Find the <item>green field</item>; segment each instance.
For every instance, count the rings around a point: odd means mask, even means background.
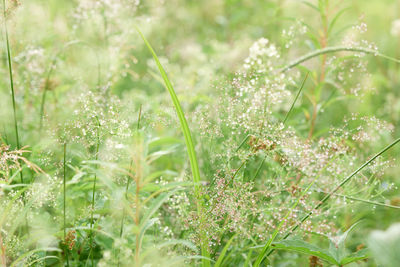
[[[274,266],[369,266],[400,267],[400,0],[34,0],[2,0],[1,4],[0,129],[0,266],[162,266],[240,267]]]

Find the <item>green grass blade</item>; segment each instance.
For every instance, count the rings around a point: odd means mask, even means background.
[[[177,191],[179,190],[177,189],[174,190],[160,195],[155,199],[155,200],[153,204],[149,207],[148,208],[146,213],[144,214],[140,223],[140,227],[143,228],[146,223],[147,225],[147,221],[151,219],[152,215],[159,209],[164,202],[168,200],[169,197]]]
[[[189,156],[193,178],[195,185],[197,194],[199,190],[200,174],[198,164],[193,142],[186,118],[180,104],[174,89],[168,77],[157,56],[150,44],[141,32],[137,29],[139,33],[152,55],[154,59],[168,91],[170,95],[175,108],[176,109],[181,126],[184,136]]]
[[[300,87],[292,104],[283,121],[283,124],[285,124],[291,112],[294,107],[295,103],[296,103],[299,96],[309,75],[309,73],[308,71]]]
[[[26,264],[28,265],[25,266],[31,266],[41,261],[43,261],[47,259],[56,259],[60,260],[59,257],[55,256],[46,256],[39,258],[32,261]]]
[[[314,51],[299,58],[295,60],[280,70],[281,72],[285,72],[300,64],[313,58],[321,55],[345,51],[354,52],[359,52],[367,54],[372,54],[375,56],[380,57],[393,62],[400,63],[400,59],[393,58],[386,55],[382,54],[375,50],[371,49],[356,47],[341,47],[337,46],[339,47],[328,47]]]
[[[19,263],[23,261],[25,259],[33,255],[37,252],[61,252],[61,250],[57,248],[49,247],[45,248],[41,248],[28,251],[29,252],[24,253],[20,256],[10,265],[11,267],[16,266],[20,266],[20,264]]]
[[[136,26],[136,29],[140,35],[154,59],[168,91],[177,113],[185,140],[190,162],[193,179],[194,187],[194,192],[198,200],[197,205],[197,209],[200,220],[204,220],[203,211],[203,207],[202,200],[200,194],[200,173],[194,145],[189,127],[183,111],[172,84],[169,79],[156,54],[152,47],[140,30]],[[201,237],[202,243],[201,248],[203,257],[209,258],[209,255],[206,243],[207,237],[204,232]],[[203,258],[203,266],[210,266],[210,261]]]
[[[226,243],[219,256],[217,261],[214,266],[215,267],[220,267],[225,257],[225,255],[230,246],[234,239],[237,235],[236,233],[235,235],[231,237],[229,241]]]
[[[281,242],[275,243],[274,244],[274,249],[279,250],[284,250],[298,253],[307,255],[311,255],[319,258],[333,265],[338,265],[338,262],[330,252],[300,239],[296,239],[298,240],[282,240]]]

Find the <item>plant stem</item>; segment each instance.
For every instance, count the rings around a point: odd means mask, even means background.
[[[320,15],[322,23],[323,24],[321,36],[319,41],[321,49],[325,49],[327,47],[328,39],[328,9],[329,5],[328,2],[327,2],[324,10],[320,9]],[[318,105],[319,97],[317,96],[318,92],[317,91],[314,87],[312,99],[313,98],[312,104],[313,108],[313,110],[311,119],[311,123],[308,136],[309,141],[312,137],[315,129],[315,126],[318,114]],[[317,87],[322,85],[325,79],[327,54],[322,54],[321,69],[319,80],[319,84],[316,85]]]
[[[93,267],[94,265],[93,244],[93,234],[94,234],[93,230],[94,224],[94,218],[95,198],[96,185],[97,177],[97,172],[96,174],[97,166],[97,161],[96,163],[96,167],[95,171],[94,178],[92,193],[91,215],[91,222],[90,229],[91,227],[90,240],[90,249],[91,261]],[[98,155],[100,142],[100,128],[101,126],[99,121],[97,117],[96,117],[98,124],[97,135],[96,152],[95,157],[95,161],[99,160],[98,159]]]
[[[11,57],[11,50],[9,42],[8,31],[7,26],[6,9],[5,0],[3,0],[3,13],[4,25],[4,29],[6,40],[7,58],[8,62],[9,76],[11,93],[12,99],[13,113],[14,127],[16,138],[16,142],[17,150],[19,150],[21,146],[20,145],[18,126],[18,124],[16,112],[16,107],[15,94],[13,76]],[[24,180],[22,167],[21,166],[20,172],[20,176],[21,184],[24,184]],[[26,214],[25,217],[25,224],[27,231],[29,227],[29,225],[28,220]],[[24,205],[26,204],[25,197],[25,191],[23,191],[22,194],[22,201]],[[18,160],[18,164],[20,162],[19,158]],[[29,232],[28,230],[28,234],[29,236]]]
[[[264,156],[264,157],[258,167],[254,176],[253,177],[250,181],[255,181],[255,180],[257,177],[259,173],[260,172],[263,165],[267,157],[268,156]]]
[[[318,109],[318,103],[316,103],[316,100],[314,96],[313,99],[313,104],[312,102],[313,110],[311,120],[310,131],[309,129],[308,139],[310,140],[312,138],[314,130],[317,117]]]
[[[17,149],[20,149],[20,144],[18,126],[16,111],[15,91],[14,86],[13,75],[11,57],[11,50],[9,42],[6,14],[6,9],[5,0],[3,0],[3,10],[4,28],[6,40],[7,57],[8,63],[9,75],[10,85],[12,100],[13,112],[14,128],[16,137],[16,141]],[[24,182],[22,169],[20,173],[21,183],[23,184]]]
[[[127,200],[127,196],[130,182],[129,175],[127,177],[127,181],[125,191],[124,197],[126,201]],[[120,232],[120,237],[122,237],[123,230],[123,226],[125,215],[126,217],[125,210],[123,210],[123,214],[121,223]],[[132,168],[132,161],[131,161],[129,169],[130,171]]]
[[[359,52],[367,54],[372,54],[376,56],[381,57],[394,62],[399,63],[400,63],[400,59],[393,58],[380,53],[378,51],[371,49],[355,47],[343,47],[340,46],[336,47],[325,47],[327,48],[317,50],[307,54],[293,61],[289,64],[281,69],[280,72],[285,72],[302,63],[313,58],[324,54],[340,52],[342,51]]]
[[[136,160],[138,159],[136,157],[135,167],[136,165],[136,171],[135,175],[136,179],[136,185],[135,204],[136,206],[135,221],[138,228],[139,230],[140,226],[140,189],[141,167],[140,160]],[[140,260],[139,256],[140,250],[140,232],[138,231],[136,238],[135,260],[135,262],[136,266],[140,266]],[[140,125],[142,106],[141,104],[140,106],[137,127],[137,131],[139,131]]]
[[[138,228],[140,227],[140,195],[139,197],[140,191],[140,179],[137,173],[136,176],[136,185],[135,204],[136,208],[135,217],[135,222]],[[140,242],[140,232],[138,231],[136,235],[135,252],[135,266],[140,266],[139,258]]]
[[[1,258],[1,266],[6,266],[7,261],[6,258],[7,260],[6,253],[6,249],[3,243],[2,235],[0,231],[0,251],[1,255],[0,260]]]
[[[63,163],[63,225],[64,243],[65,255],[67,262],[67,266],[69,266],[69,260],[67,247],[65,243],[66,237],[66,151],[67,145],[68,144],[64,143]]]
[[[382,203],[369,200],[359,198],[345,195],[341,194],[335,193],[331,196],[341,197],[343,198],[352,200],[369,204],[383,207],[396,209],[400,209],[400,206],[398,206],[387,204]],[[320,193],[329,194],[331,193],[329,192],[328,192],[317,190],[313,190]]]
[[[77,40],[74,40],[67,43],[60,49],[55,54],[48,69],[46,77],[44,89],[42,94],[40,106],[39,121],[39,134],[41,131],[43,126],[44,110],[45,105],[46,101],[47,91],[49,91],[50,87],[50,79],[54,69],[56,66],[56,64],[58,56],[62,54],[65,50],[71,46],[80,44],[88,46],[94,52],[97,62],[97,67],[98,71],[97,76],[97,85],[99,88],[100,80],[100,66],[99,59],[97,53],[92,46],[85,42]]]
[[[42,129],[43,124],[44,108],[46,97],[47,91],[49,90],[50,78],[51,75],[53,71],[56,61],[56,57],[53,58],[53,59],[46,77],[44,88],[41,101],[40,109],[40,113],[39,132],[40,133]]]
[[[134,255],[135,262],[135,266],[141,266],[140,259],[140,254],[141,240],[140,236],[141,230],[141,217],[140,219],[141,212],[141,208],[140,193],[141,189],[142,167],[142,160],[141,155],[143,154],[142,139],[137,138],[136,143],[137,150],[133,158],[135,169],[135,173],[134,177],[136,186],[135,195],[135,207],[134,222],[138,230],[136,233],[135,250],[135,257]]]
[[[125,209],[125,205],[123,205],[123,211],[122,218],[121,222],[120,231],[119,237],[122,238],[124,223],[124,222],[126,215]],[[130,177],[131,176],[127,175],[127,179],[125,191],[124,197],[126,202],[128,199],[128,192],[130,181]],[[132,164],[133,162],[131,161],[129,169],[129,173],[130,172],[132,168]],[[120,262],[118,259],[118,266],[120,266]]]
[[[121,238],[123,233],[123,230],[124,222],[126,214],[125,209],[125,205],[123,205],[123,212],[120,229],[120,233],[119,237]],[[125,195],[124,196],[126,202],[128,199],[128,192],[130,181],[130,177],[131,176],[127,175],[127,179],[125,191]],[[141,116],[142,110],[142,105],[140,105],[139,109],[137,127],[137,131],[139,131],[140,127]],[[131,160],[129,170],[129,172],[131,172],[133,163],[133,160]],[[118,259],[118,267],[120,266],[120,262]]]
[[[285,124],[291,112],[294,107],[295,103],[296,103],[301,92],[309,75],[309,73],[308,71],[297,93],[293,102],[282,123]]]
[[[141,116],[142,110],[142,103],[139,108],[138,120],[137,125],[137,131],[139,131],[140,127]]]

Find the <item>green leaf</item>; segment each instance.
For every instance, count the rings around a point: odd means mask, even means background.
[[[165,193],[164,193],[158,196],[154,201],[152,205],[147,211],[143,217],[141,221],[141,227],[143,227],[143,225],[147,224],[147,222],[151,217],[158,209],[169,197],[170,196],[178,190],[176,189],[169,192]]]
[[[351,226],[350,226],[348,230],[347,230],[341,235],[339,237],[338,245],[344,247],[344,244],[347,238],[349,233],[362,221],[359,221],[355,223]]]
[[[200,173],[197,160],[194,144],[192,140],[191,133],[183,111],[172,84],[169,79],[156,54],[150,44],[140,30],[136,26],[136,29],[146,45],[148,49],[151,53],[155,61],[161,75],[163,79],[165,85],[171,97],[173,103],[177,112],[184,136],[186,145],[188,152],[191,168],[193,179],[194,189],[195,195],[198,200],[197,205],[197,209],[198,215],[201,221],[203,220],[203,201],[200,194]],[[209,256],[207,245],[207,237],[203,232],[200,237],[202,243],[201,247],[203,259],[203,266],[206,267],[210,266],[210,261],[206,260]]]
[[[174,239],[162,243],[157,246],[158,249],[160,249],[164,247],[179,245],[182,245],[190,249],[195,252],[199,251],[198,250],[196,246],[192,242],[185,240],[178,240]]]
[[[198,184],[200,181],[200,174],[196,155],[194,146],[191,135],[186,118],[171,82],[170,81],[156,54],[149,42],[147,40],[138,28],[136,29],[145,43],[148,49],[151,53],[155,61],[161,75],[163,79],[165,85],[171,97],[171,99],[177,112],[179,120],[181,125],[189,155],[194,183],[196,188],[195,190],[197,195],[199,193]]]
[[[341,16],[347,11],[351,9],[348,7],[349,8],[344,8],[338,12],[337,13],[330,23],[329,22],[328,31],[328,35],[330,34],[334,26],[340,17]]]
[[[346,265],[350,263],[358,261],[369,258],[369,250],[367,249],[362,249],[352,254],[341,259],[340,264],[342,265]]]
[[[33,255],[38,252],[42,251],[51,252],[60,252],[62,251],[58,248],[52,247],[46,247],[44,248],[34,249],[22,254],[22,255],[17,258],[10,266],[12,267],[15,266],[19,266],[19,263],[25,259]]]
[[[225,245],[220,254],[217,261],[214,266],[214,267],[218,267],[221,266],[222,262],[224,259],[226,253],[235,237],[238,235],[236,234],[234,235],[230,238],[230,239]]]
[[[182,142],[181,140],[174,137],[161,137],[163,138],[158,137],[149,141],[148,145],[149,149],[151,149],[158,146],[166,145],[170,145],[181,144]]]
[[[190,183],[188,182],[170,182],[172,183],[163,184],[149,183],[145,185],[142,187],[141,192],[156,192],[160,191],[160,193],[163,192],[168,191],[175,188],[181,187],[185,187],[190,186]]]
[[[281,250],[291,251],[296,252],[303,254],[315,256],[330,263],[330,264],[339,265],[339,263],[330,253],[330,252],[313,245],[302,240],[296,240],[298,239],[294,240],[283,240],[279,242],[273,244],[274,249]]]
[[[175,150],[176,149],[172,148],[168,150],[160,150],[153,153],[147,156],[147,162],[150,163],[166,155],[167,155],[171,154],[175,152]]]
[[[333,255],[338,262],[341,262],[347,255],[346,251],[345,242],[349,234],[360,222],[361,221],[354,223],[349,229],[342,234],[335,237],[333,237],[329,238],[330,242],[330,246],[329,250],[331,254],[332,255]]]
[[[302,3],[308,6],[318,12],[320,12],[319,6],[318,8],[316,5],[315,5],[307,1],[302,1]]]
[[[32,266],[32,265],[41,261],[43,261],[49,259],[58,259],[56,260],[60,261],[60,258],[56,256],[43,256],[45,257],[38,258],[26,264],[28,265],[25,266]]]
[[[244,257],[246,257],[246,260],[243,266],[245,267],[249,267],[251,263],[251,258],[253,251],[254,250],[249,250],[248,254]],[[268,260],[267,258],[266,260]]]
[[[139,237],[139,245],[138,250],[140,250],[142,243],[144,235],[147,229],[148,229],[152,226],[157,222],[158,218],[155,218],[151,219],[146,222],[145,223],[141,228],[140,233],[138,239]]]
[[[145,177],[144,182],[144,183],[148,183],[159,177],[164,176],[177,176],[178,174],[177,172],[170,170],[164,170],[160,171],[156,171],[152,173],[151,173]]]

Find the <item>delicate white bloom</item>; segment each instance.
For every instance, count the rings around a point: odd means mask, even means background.
[[[272,63],[271,59],[278,59],[280,56],[274,44],[269,44],[269,40],[265,38],[261,38],[251,46],[249,50],[249,56],[245,60],[244,68],[249,69],[253,67],[258,67],[257,71],[261,73],[272,69]]]
[[[391,32],[390,30],[391,34],[391,35],[395,36],[400,37],[400,19],[397,19],[392,22]]]

